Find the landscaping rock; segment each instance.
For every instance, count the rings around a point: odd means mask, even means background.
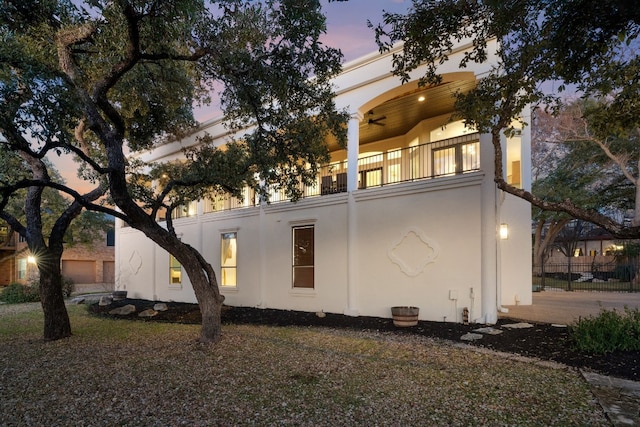
[[[125,316],[136,312],[136,308],[134,304],[129,304],[121,307],[116,308],[110,311],[109,310],[109,314],[114,315],[118,315]]]
[[[484,328],[479,328],[472,331],[476,332],[489,335],[497,335],[503,333],[503,331],[492,327],[482,327]]]
[[[99,306],[105,306],[110,305],[113,301],[113,299],[109,296],[102,296],[100,297]]]
[[[327,314],[322,311],[318,311],[317,313],[316,311],[316,316],[320,318],[325,318]]]
[[[483,338],[483,336],[482,334],[472,333],[468,333],[459,338],[463,341],[474,341],[479,340]]]
[[[146,309],[138,314],[139,317],[153,317],[157,315],[158,313],[158,311],[151,309]]]
[[[168,309],[168,307],[166,303],[157,303],[153,305],[153,310],[158,311],[167,311]]]
[[[506,324],[502,325],[503,328],[512,329],[521,329],[532,328],[533,326],[532,324],[524,322],[519,322],[521,323]]]

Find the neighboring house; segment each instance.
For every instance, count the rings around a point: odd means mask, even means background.
[[[608,232],[602,228],[589,225],[589,229],[575,240],[575,248],[572,255],[574,257],[585,257],[592,258],[596,257],[611,261],[614,259],[616,251],[622,250],[622,241],[616,239]],[[566,255],[560,251],[560,249],[555,248],[548,259],[550,262],[566,260]],[[556,238],[558,243],[562,238]]]
[[[220,287],[228,305],[391,317],[391,306],[419,306],[421,320],[462,321],[464,308],[468,309],[472,320],[493,324],[502,305],[532,304],[530,204],[496,189],[494,182],[494,153],[489,135],[480,134],[453,120],[453,92],[471,89],[488,67],[461,70],[454,67],[463,51],[459,49],[442,67],[443,83],[435,87],[420,88],[416,80],[403,85],[391,72],[391,54],[372,54],[344,65],[344,70],[335,80],[337,107],[349,109],[348,149],[332,146],[332,163],[323,168],[315,187],[305,188],[305,197],[294,204],[274,193],[270,204],[260,203],[248,192],[243,201],[228,199],[194,201],[177,214],[174,224],[181,239],[198,249],[215,269]],[[155,300],[196,302],[188,277],[174,258],[139,232],[116,219],[116,288],[127,290],[130,297]],[[530,190],[530,135],[527,127],[504,143],[505,175],[512,184]],[[139,154],[145,161],[166,161],[180,159],[183,148],[195,144],[196,135]],[[203,123],[198,134],[208,133],[222,146],[227,130],[219,119]]]
[[[76,284],[80,285],[85,284],[100,285],[107,290],[113,289],[115,281],[115,229],[103,234],[103,238],[90,244],[79,244],[65,248],[61,261],[61,269],[63,277],[69,278]],[[13,282],[26,283],[32,278],[37,277],[37,259],[29,252],[26,241],[22,237],[11,231],[9,227],[4,226],[0,228],[0,277],[0,286],[5,286]]]
[[[16,261],[16,254],[17,236],[8,225],[4,224],[0,226],[0,286],[5,286],[15,281],[16,281],[17,266]]]

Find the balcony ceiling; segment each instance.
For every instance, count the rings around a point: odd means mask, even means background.
[[[380,104],[365,114],[359,128],[360,145],[405,134],[423,120],[445,114],[453,111],[454,101],[453,95],[458,91],[467,92],[475,86],[475,81],[462,80],[447,82],[435,87],[415,90]],[[421,95],[425,97],[425,101],[418,101]]]

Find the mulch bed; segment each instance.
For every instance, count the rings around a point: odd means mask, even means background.
[[[597,372],[603,374],[636,381],[640,381],[640,351],[623,352],[619,351],[606,354],[592,354],[576,351],[573,347],[568,328],[560,328],[547,324],[534,324],[533,328],[507,330],[501,325],[520,321],[508,319],[499,319],[497,324],[492,326],[505,331],[498,335],[484,335],[481,340],[470,342],[474,346],[557,362],[573,367]],[[395,327],[391,319],[364,316],[354,317],[337,314],[326,313],[325,317],[320,317],[313,313],[296,311],[223,306],[222,323],[227,324],[254,324],[280,326],[308,326],[370,330],[403,334],[415,334],[458,342],[463,335],[485,325],[471,324],[467,325],[449,322],[420,321],[417,326],[402,328]],[[89,313],[103,316],[116,317],[108,314],[114,308],[129,304],[136,305],[136,313],[126,316],[116,316],[120,318],[194,324],[201,324],[201,315],[197,304],[167,302],[168,310],[158,312],[156,316],[148,318],[139,317],[137,313],[153,307],[156,302],[137,299],[124,299],[105,306],[100,306],[96,303],[89,306]]]

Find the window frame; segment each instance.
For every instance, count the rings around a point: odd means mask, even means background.
[[[291,248],[292,252],[291,265],[291,286],[293,290],[315,290],[315,224],[301,224],[292,226],[292,235]],[[304,238],[303,232],[307,232],[311,230],[310,240],[307,244],[307,248],[311,246],[311,255],[306,255],[297,251],[298,248],[302,249],[304,246],[298,238]],[[308,281],[310,278],[310,284]],[[306,237],[309,238],[308,234]]]
[[[480,166],[479,140],[475,140],[436,148],[432,150],[432,156],[431,154],[433,176],[448,176],[477,170]],[[453,168],[449,167],[448,161],[453,161]],[[449,152],[446,156],[439,157],[440,152],[443,154]],[[473,148],[474,153],[468,152],[469,148]],[[471,165],[467,164],[469,162],[473,163]],[[446,159],[446,162],[442,162]]]
[[[169,282],[170,286],[177,287],[182,287],[182,266],[176,258],[171,254],[169,254]],[[174,281],[174,272],[179,273],[175,277],[178,281]]]
[[[17,279],[20,280],[25,280],[27,276],[28,267],[28,263],[27,258],[19,258],[17,261]]]
[[[220,286],[224,289],[232,289],[237,288],[238,282],[237,278],[238,266],[238,254],[237,250],[238,240],[238,234],[237,230],[221,231],[220,246]],[[225,284],[226,271],[233,271],[234,284],[230,285]],[[228,248],[225,250],[225,236],[229,236],[233,235],[234,246],[230,244]],[[226,250],[231,250],[234,254],[226,259],[223,258]],[[224,265],[230,258],[234,264],[231,265]]]

